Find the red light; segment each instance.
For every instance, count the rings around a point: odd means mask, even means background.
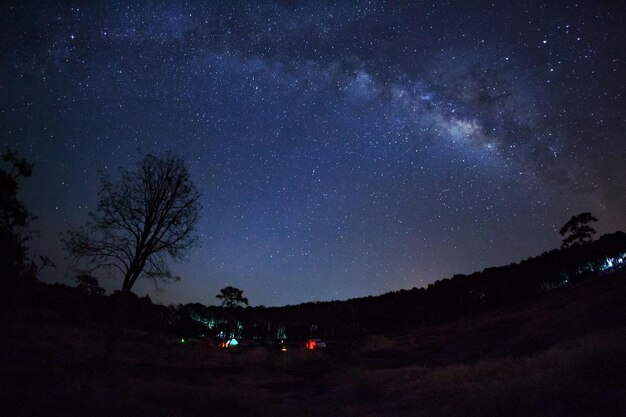
[[[314,340],[310,339],[306,342],[306,346],[305,344],[307,350],[314,350],[316,346],[316,342]]]

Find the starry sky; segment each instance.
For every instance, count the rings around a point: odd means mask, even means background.
[[[574,214],[590,210],[600,221],[595,225],[599,233],[626,230],[625,51],[624,2],[404,1],[227,1],[203,2],[10,2],[0,8],[0,115],[2,148],[12,148],[35,164],[34,176],[22,183],[21,196],[38,220],[32,226],[40,233],[30,244],[32,253],[49,255],[57,266],[42,273],[44,281],[73,283],[74,271],[60,243],[61,234],[84,223],[97,201],[99,171],[116,177],[119,167],[131,168],[146,154],[170,150],[185,158],[202,196],[202,217],[197,229],[203,245],[190,251],[188,262],[172,266],[183,280],[157,289],[146,280],[134,289],[160,303],[217,302],[215,295],[225,285],[240,287],[253,305],[284,305],[309,301],[343,299],[423,286],[438,279],[517,261],[560,245],[559,228]],[[121,287],[121,280],[101,274],[100,283],[109,290]]]

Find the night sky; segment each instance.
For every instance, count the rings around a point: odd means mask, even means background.
[[[44,281],[72,283],[75,274],[60,244],[60,234],[83,223],[97,202],[98,170],[117,176],[119,166],[130,168],[146,154],[171,150],[188,160],[194,181],[202,193],[203,212],[198,231],[203,245],[189,252],[189,262],[173,266],[183,280],[157,289],[147,281],[134,289],[160,303],[218,303],[215,294],[226,285],[240,287],[253,305],[279,305],[371,295],[426,285],[435,280],[520,260],[560,245],[559,228],[574,214],[590,210],[599,220],[595,228],[601,233],[626,229],[625,8],[624,2],[491,2],[315,1],[102,3],[31,4],[22,1],[0,8],[0,113],[2,149],[12,148],[36,164],[33,177],[22,182],[21,198],[39,219],[32,225],[40,234],[30,245],[32,253],[49,255],[57,266],[42,273]],[[97,275],[108,290],[121,288],[121,280]]]

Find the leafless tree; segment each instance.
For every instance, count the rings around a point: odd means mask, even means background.
[[[168,153],[162,157],[148,155],[140,163],[135,171],[123,170],[119,182],[114,183],[106,176],[102,177],[97,211],[90,213],[90,220],[77,231],[70,232],[64,241],[67,251],[79,260],[85,262],[90,271],[101,268],[116,270],[123,276],[122,292],[129,292],[141,274],[154,279],[176,279],[169,270],[166,261],[167,256],[174,260],[183,260],[187,251],[198,242],[193,232],[200,213],[199,195],[191,179],[183,160]]]
[[[97,211],[89,214],[89,219],[79,230],[69,232],[64,241],[66,249],[83,267],[83,274],[104,268],[119,274],[123,279],[120,301],[119,316],[112,337],[112,346],[107,349],[111,356],[125,313],[128,296],[137,279],[142,275],[157,280],[179,279],[172,274],[167,264],[168,257],[173,260],[183,260],[188,250],[197,244],[197,238],[194,232],[200,213],[200,195],[192,181],[183,160],[168,153],[160,157],[147,155],[134,170],[122,170],[120,179],[113,183],[108,176],[102,176]]]

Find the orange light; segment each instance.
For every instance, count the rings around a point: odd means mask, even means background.
[[[285,352],[287,351],[287,347],[283,345],[281,347],[281,352]]]

